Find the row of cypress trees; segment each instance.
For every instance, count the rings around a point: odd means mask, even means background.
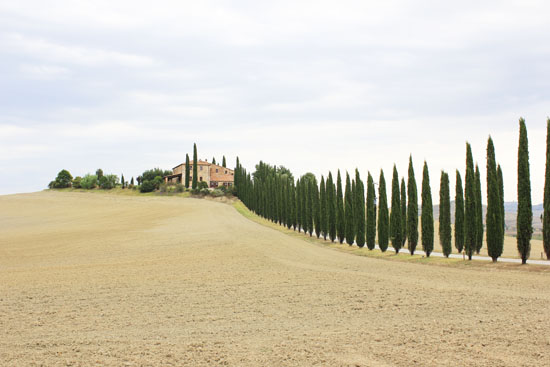
[[[380,171],[377,197],[372,174],[368,172],[366,190],[357,168],[353,178],[346,172],[345,183],[338,169],[335,182],[331,172],[318,183],[314,175],[309,173],[295,181],[288,171],[282,172],[276,167],[260,162],[252,175],[241,166],[238,157],[235,172],[235,182],[237,195],[247,207],[259,215],[290,228],[333,241],[374,249],[376,237],[381,251],[386,251],[390,242],[397,254],[407,244],[411,256],[415,253],[419,238],[419,212],[417,186],[411,156],[409,160],[407,183],[403,177],[400,182],[397,167],[393,167],[390,208],[389,209],[384,171]],[[464,188],[460,172],[456,170],[455,201],[455,225],[454,230],[455,246],[458,253],[464,252],[470,261],[474,253],[480,253],[485,233],[489,255],[495,262],[502,255],[505,231],[504,204],[504,184],[501,166],[497,164],[493,140],[489,136],[487,144],[487,197],[486,232],[484,228],[480,172],[479,167],[474,161],[470,144],[466,142],[466,167]],[[524,264],[529,257],[532,232],[532,215],[527,134],[524,118],[520,121],[520,134],[518,154],[518,200],[517,235],[518,251]],[[428,166],[424,161],[422,180],[420,224],[422,248],[428,258],[433,250],[434,242],[434,225],[432,197]],[[439,237],[444,256],[448,256],[452,251],[451,203],[448,174],[441,171],[440,188]],[[550,260],[550,118],[547,122],[547,157],[543,226],[544,248]]]

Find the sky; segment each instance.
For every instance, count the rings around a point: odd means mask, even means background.
[[[394,162],[401,177],[407,174],[408,157],[412,154],[419,188],[424,160],[429,164],[433,198],[437,204],[441,170],[449,172],[453,193],[456,168],[465,175],[465,141],[471,142],[475,161],[479,162],[485,195],[486,145],[489,134],[494,138],[496,156],[504,171],[505,201],[516,201],[519,117],[524,116],[528,128],[533,202],[542,203],[546,141],[546,119],[550,112],[550,1],[321,1],[83,1],[20,1],[0,1],[0,195],[43,190],[61,169],[67,169],[76,177],[102,168],[105,173],[124,174],[126,180],[156,166],[167,170],[183,162],[196,141],[200,158],[221,160],[223,154],[232,168],[237,155],[250,172],[259,160],[288,167],[296,177],[309,171],[319,176],[338,169],[353,172],[357,167],[364,179],[370,170],[376,181],[382,168],[389,182]]]

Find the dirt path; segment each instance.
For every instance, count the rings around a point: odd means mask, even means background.
[[[116,196],[95,194],[48,192],[0,197],[0,331],[0,365],[62,365],[195,366],[230,365],[409,366],[414,365],[529,366],[550,364],[550,279],[547,273],[508,270],[455,268],[386,261],[346,254],[296,239],[248,220],[228,205],[197,199]]]

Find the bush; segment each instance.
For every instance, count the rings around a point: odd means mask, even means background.
[[[170,192],[171,191],[169,186],[166,184],[164,183],[159,186],[159,191],[162,193]]]
[[[175,192],[178,193],[183,193],[185,189],[184,185],[180,183],[179,183],[175,185]]]
[[[96,175],[92,175],[88,174],[84,176],[81,181],[80,184],[83,189],[92,189],[96,187],[97,186],[97,182],[98,180]]]
[[[71,187],[73,178],[69,171],[62,169],[58,174],[55,180],[49,183],[48,187],[51,188],[66,188]]]
[[[206,195],[210,194],[210,190],[207,188],[204,188],[200,189],[200,194],[202,195]]]
[[[103,189],[113,189],[116,185],[118,178],[116,175],[110,174],[108,175],[104,175],[100,177],[99,182],[99,187]]]
[[[145,193],[154,191],[155,189],[155,185],[153,181],[147,180],[145,181],[143,181],[139,188],[141,193]]]
[[[219,189],[214,189],[210,194],[211,196],[216,197],[220,197],[225,195],[225,192],[223,190]]]
[[[198,184],[198,189],[208,189],[208,186],[207,182],[204,181],[200,181]]]
[[[155,189],[159,189],[160,187],[164,182],[163,177],[159,176],[156,176],[153,180],[154,186],[155,184]]]
[[[81,182],[82,178],[79,176],[78,176],[74,178],[72,182],[72,187],[75,188],[81,188]]]

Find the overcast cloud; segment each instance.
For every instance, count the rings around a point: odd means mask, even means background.
[[[197,141],[200,157],[221,159],[224,154],[232,167],[237,155],[249,170],[260,160],[285,165],[297,175],[310,171],[319,175],[338,168],[351,171],[358,167],[365,178],[368,170],[377,178],[382,167],[389,179],[394,161],[401,175],[406,174],[408,155],[412,153],[418,180],[424,158],[430,166],[433,197],[437,203],[440,170],[448,171],[454,184],[454,169],[465,170],[465,141],[470,141],[484,179],[487,135],[492,134],[505,177],[505,200],[516,200],[518,117],[526,117],[530,142],[533,202],[542,202],[546,124],[546,116],[550,114],[550,3],[546,1],[281,1],[273,2],[251,1],[4,1],[0,3],[0,194],[43,190],[61,168],[81,176],[98,168],[129,178],[153,167],[170,168],[182,162]]]

